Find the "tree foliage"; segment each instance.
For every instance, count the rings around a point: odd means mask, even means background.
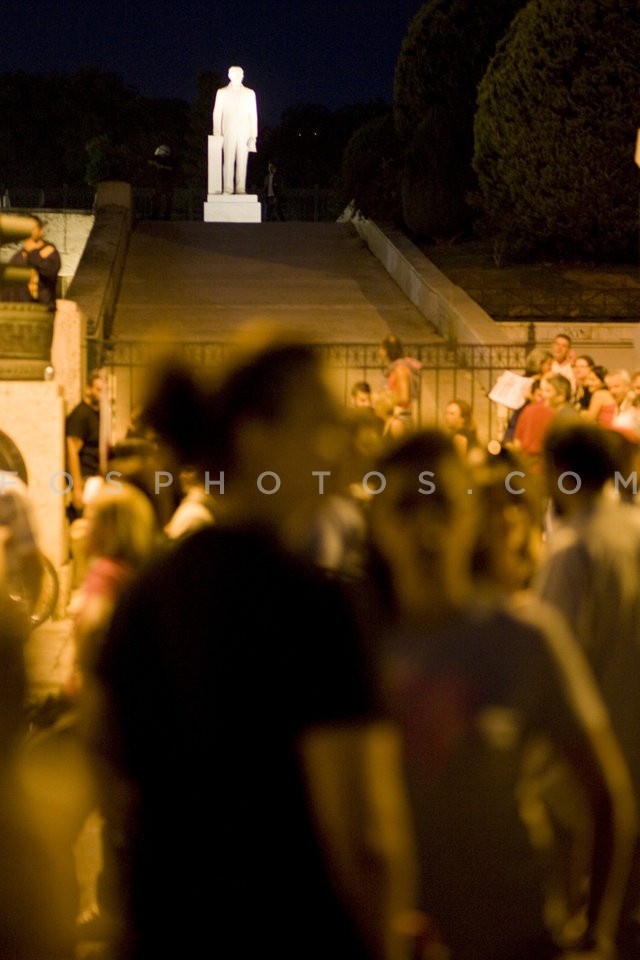
[[[451,122],[451,112],[441,105],[430,107],[417,129],[405,156],[404,173],[401,184],[403,219],[408,229],[413,233],[438,239],[448,239],[456,235],[465,223],[468,215],[466,203],[467,163],[463,161],[458,141],[454,134],[455,126]]]
[[[66,184],[72,187],[82,186],[98,174],[98,169],[126,169],[133,178],[144,175],[146,160],[161,142],[178,148],[184,143],[189,117],[189,104],[180,100],[149,99],[140,96],[113,73],[92,69],[84,69],[71,74],[28,74],[22,71],[0,75],[0,110],[3,120],[0,130],[0,175],[3,187],[56,187]]]
[[[95,69],[83,69],[71,74],[30,74],[20,71],[0,75],[0,190],[18,188],[77,188],[106,179],[128,179],[135,186],[153,186],[153,172],[149,163],[158,145],[169,145],[176,163],[177,184],[205,191],[207,179],[207,137],[212,131],[212,113],[216,90],[228,82],[223,72],[201,71],[196,78],[194,102],[142,97],[114,73]],[[248,182],[254,190],[261,188],[269,159],[276,159],[286,187],[334,187],[339,177],[343,151],[353,132],[365,122],[390,110],[381,100],[332,110],[320,104],[295,104],[284,111],[279,126],[259,129],[258,155],[250,155]]]
[[[474,166],[477,171],[486,226],[495,235],[508,234],[514,243],[563,255],[580,255],[598,259],[628,257],[638,232],[638,172],[633,162],[636,131],[640,124],[640,7],[636,0],[533,0],[514,21],[481,83],[475,126]]]
[[[101,135],[90,140],[85,147],[88,158],[85,175],[85,179],[88,184],[95,187],[100,182],[111,180],[118,180],[130,182],[135,178],[135,159],[127,147],[121,143],[115,143],[106,135]]]
[[[202,186],[207,183],[207,138],[213,131],[213,107],[216,91],[228,82],[222,74],[210,71],[201,71],[196,78],[196,96],[190,112],[189,124],[182,165],[186,181],[192,186]]]
[[[356,130],[347,144],[343,157],[339,191],[343,207],[353,200],[356,208],[365,216],[381,221],[398,221],[400,217],[400,196],[399,189],[401,166],[401,152],[392,113],[390,109],[386,114],[368,121]]]
[[[355,130],[365,122],[389,110],[380,100],[364,104],[351,105],[332,110],[323,105],[302,103],[296,104],[283,111],[280,124],[276,127],[268,128],[261,132],[257,162],[258,175],[264,176],[270,158],[276,161],[287,187],[332,187],[340,172],[344,149]]]
[[[527,0],[428,0],[418,11],[410,23],[401,47],[394,78],[394,109],[400,136],[410,136],[431,106],[444,105],[472,116],[475,109],[477,86],[499,39],[503,36],[514,16]]]
[[[496,45],[514,16],[527,0],[428,0],[418,11],[410,23],[397,62],[394,81],[394,113],[399,134],[407,149],[407,165],[403,178],[404,213],[418,233],[446,235],[448,231],[461,229],[470,216],[463,196],[476,185],[471,162],[473,150],[473,121],[478,85]],[[418,213],[414,202],[426,182],[435,175],[440,179],[430,187],[431,206],[423,199]],[[439,138],[450,162],[440,163],[437,154],[440,148]],[[420,151],[427,149],[424,166],[420,165]],[[429,130],[430,121],[437,123],[437,129]]]

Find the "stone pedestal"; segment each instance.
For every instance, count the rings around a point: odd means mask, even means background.
[[[261,222],[261,205],[256,194],[223,194],[217,195],[209,194],[204,205],[204,222],[236,222],[257,223]]]
[[[84,346],[87,333],[86,319],[74,301],[58,299],[51,351],[51,364],[53,368],[55,381],[61,386],[67,414],[82,398],[87,372],[85,368],[85,351]]]
[[[210,135],[208,138],[208,186],[207,191],[209,196],[221,194],[223,182],[222,161],[222,154],[224,137],[216,135]]]
[[[4,302],[0,304],[0,379],[5,380],[44,380],[46,368],[51,364],[51,348],[54,325],[54,314],[43,305],[38,303]]]

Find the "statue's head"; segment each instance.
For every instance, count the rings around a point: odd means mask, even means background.
[[[228,77],[232,84],[237,86],[241,84],[244,77],[244,73],[243,69],[239,66],[231,66],[228,71]]]

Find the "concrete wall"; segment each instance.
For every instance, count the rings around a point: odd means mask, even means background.
[[[101,339],[108,338],[115,310],[132,224],[132,212],[133,206],[131,185],[119,182],[107,182],[99,185],[96,196],[94,222],[84,250],[68,292],[68,299],[75,301],[85,317],[87,336]]]
[[[632,372],[640,368],[640,323],[561,323],[497,322],[462,289],[454,284],[403,234],[393,229],[382,230],[372,221],[356,216],[351,222],[368,247],[419,310],[451,344],[525,344],[533,337],[537,346],[548,347],[558,332],[566,332],[574,340],[576,352],[589,354],[599,363],[610,369],[625,368]],[[482,440],[499,438],[503,432],[504,409],[487,398],[492,384],[485,379],[462,370],[452,379],[456,395],[472,403]],[[440,412],[441,400],[432,398],[423,383],[423,411],[436,416]],[[440,394],[445,397],[446,385]]]
[[[28,489],[40,546],[56,568],[60,582],[59,612],[64,612],[70,586],[69,543],[63,491],[67,480],[61,476],[66,464],[65,439],[65,417],[81,398],[87,371],[86,343],[88,315],[98,327],[114,307],[130,229],[130,187],[116,184],[113,190],[107,188],[97,199],[96,213],[59,213],[55,211],[35,211],[46,221],[45,234],[60,249],[62,264],[61,275],[63,296],[58,299],[51,348],[52,380],[0,380],[0,428],[16,446],[26,466],[28,477]],[[2,258],[7,259],[19,244],[2,247]],[[72,287],[77,290],[81,303],[69,298]]]
[[[566,332],[573,338],[579,351],[593,355],[595,360],[610,368],[623,367],[634,369],[640,367],[640,324],[633,322],[624,323],[546,322],[497,322],[460,288],[454,284],[403,234],[393,229],[381,230],[373,221],[355,217],[352,222],[357,232],[409,298],[430,322],[434,324],[443,337],[453,342],[494,344],[509,343],[525,343],[533,333],[537,346],[548,346],[558,332]]]
[[[510,338],[489,315],[458,286],[453,283],[401,232],[390,228],[381,229],[372,220],[356,217],[352,222],[359,235],[418,310],[431,322],[445,339],[452,342],[493,344],[508,343]]]
[[[631,373],[640,367],[640,324],[633,322],[617,323],[613,322],[601,323],[587,323],[583,321],[562,323],[538,322],[533,324],[533,331],[537,345],[544,348],[548,347],[557,333],[567,333],[574,340],[577,353],[590,355],[598,363],[609,369],[627,368]],[[513,341],[526,340],[529,323],[504,322],[499,324]]]

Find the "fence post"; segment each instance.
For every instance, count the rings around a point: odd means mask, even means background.
[[[536,344],[536,332],[535,323],[531,320],[528,325],[527,332],[527,336],[526,347],[528,353],[535,348]]]

